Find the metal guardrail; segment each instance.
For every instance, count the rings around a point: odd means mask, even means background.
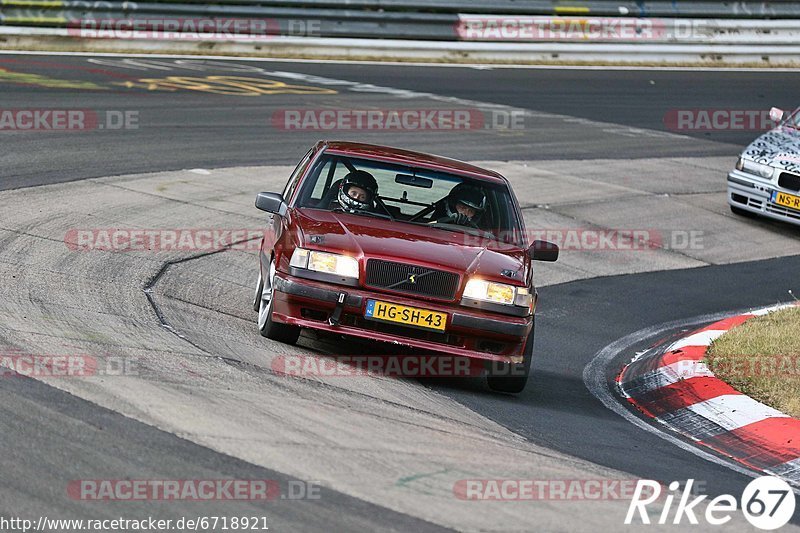
[[[269,8],[291,8],[303,10],[326,9],[337,11],[410,12],[459,14],[457,13],[479,13],[529,15],[566,15],[656,17],[719,18],[784,18],[800,16],[800,4],[792,0],[778,0],[750,2],[746,1],[711,0],[699,1],[665,0],[618,1],[612,0],[489,0],[482,2],[462,0],[213,0],[214,5],[256,5]],[[59,0],[43,0],[39,2],[33,0],[29,2],[12,2],[0,1],[0,6],[22,3],[60,4]],[[199,5],[208,4],[208,0],[185,0],[181,3],[189,5]],[[105,2],[88,0],[83,3],[86,7]]]
[[[216,47],[237,46],[249,50],[243,43],[254,41],[253,49],[258,50],[265,37],[275,46],[301,54],[310,46],[316,54],[339,47],[342,54],[369,54],[382,47],[384,56],[402,56],[402,46],[411,57],[467,57],[558,60],[566,57],[595,59],[607,55],[643,61],[659,61],[659,49],[664,53],[663,60],[680,61],[682,57],[716,61],[731,57],[766,63],[775,58],[788,62],[800,57],[800,2],[781,0],[763,2],[655,0],[651,1],[577,0],[495,0],[475,3],[467,0],[175,0],[121,1],[99,0],[0,0],[0,25],[15,36],[4,42],[32,42],[35,34],[13,29],[59,30],[57,38],[51,31],[47,39],[57,39],[63,44],[76,37],[97,41],[135,42],[150,49],[173,46],[155,41],[180,41],[196,27],[191,21],[245,21],[250,23],[223,31],[197,29],[189,40],[214,42]],[[542,30],[532,35],[464,34],[464,23],[482,19],[491,20],[535,20]],[[644,25],[635,35],[581,35],[581,26],[604,18]],[[150,31],[144,38],[124,37],[125,25]],[[164,36],[164,23],[178,21],[179,39]],[[578,31],[558,32],[565,22],[578,25]],[[115,31],[102,34],[110,22]]]
[[[436,62],[477,63],[529,63],[650,64],[660,65],[679,64],[694,64],[714,67],[738,64],[773,68],[783,66],[794,69],[800,62],[800,41],[776,44],[708,43],[694,44],[638,42],[633,43],[575,42],[513,42],[433,41],[427,40],[284,37],[266,41],[259,38],[232,39],[219,35],[206,40],[178,37],[161,39],[113,38],[94,38],[76,39],[67,28],[0,26],[0,46],[7,49],[99,52],[186,53],[218,56],[231,55],[266,55],[270,57],[338,59],[362,59]]]
[[[275,20],[278,35],[292,35],[289,27],[295,21],[315,21],[314,37],[339,37],[393,39],[459,40],[454,28],[461,14],[490,14],[498,16],[549,16],[746,19],[775,19],[800,18],[800,2],[781,0],[762,2],[713,1],[685,2],[678,0],[628,1],[598,0],[497,0],[482,2],[469,2],[465,0],[183,0],[136,2],[123,2],[100,0],[0,0],[0,24],[51,27],[79,26],[83,20],[120,19],[143,20],[172,17],[197,18],[254,18]]]

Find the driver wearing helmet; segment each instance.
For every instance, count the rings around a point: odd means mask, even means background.
[[[374,210],[378,186],[376,180],[370,173],[361,170],[357,170],[349,173],[342,179],[337,196],[331,208],[334,209],[338,207],[349,213],[370,211]]]
[[[460,183],[454,187],[445,199],[445,216],[436,220],[436,222],[445,223],[450,223],[467,226],[476,227],[486,207],[486,198],[485,194],[481,188],[469,185],[465,183]]]

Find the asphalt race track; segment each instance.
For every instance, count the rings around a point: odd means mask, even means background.
[[[118,59],[98,58],[99,64],[88,63],[85,58],[1,55],[0,68],[16,73],[17,84],[3,83],[3,104],[10,107],[29,106],[32,98],[40,106],[86,106],[96,110],[138,110],[141,128],[131,131],[95,132],[80,136],[54,132],[34,137],[3,134],[3,188],[125,173],[190,168],[264,164],[266,153],[271,164],[295,163],[301,150],[321,136],[315,132],[294,131],[287,135],[270,127],[270,116],[287,101],[298,108],[335,107],[343,102],[339,96],[288,99],[270,95],[235,98],[235,107],[229,97],[196,90],[131,90],[116,84],[175,76],[220,75],[249,76],[246,68],[233,69],[216,60],[208,68],[182,68],[169,59],[147,69],[134,64],[122,69]],[[254,69],[292,72],[454,97],[630,127],[666,132],[665,117],[676,109],[716,108],[748,111],[793,106],[795,73],[654,71],[490,69],[331,64],[240,62]],[[522,135],[504,136],[503,142],[484,142],[483,133],[468,140],[400,132],[391,138],[397,144],[420,150],[440,145],[449,156],[469,160],[504,159],[539,159],[713,155],[735,156],[736,149],[753,139],[752,131],[690,131],[687,138],[628,135],[607,139],[582,133],[577,122],[574,130],[547,115],[531,119]],[[46,74],[50,79],[91,81],[97,87],[67,92],[39,86],[19,74]],[[364,132],[339,132],[338,138],[386,141],[386,133]],[[393,97],[388,102],[401,107],[403,100]],[[374,92],[364,104],[373,104]],[[114,158],[101,157],[110,151]]]
[[[799,73],[792,72],[488,68],[120,58],[91,56],[0,55],[0,109],[84,109],[100,117],[132,115],[134,127],[97,127],[73,131],[0,131],[0,348],[40,353],[79,352],[138,357],[144,371],[134,379],[61,380],[0,379],[4,482],[0,490],[1,516],[162,516],[267,514],[274,530],[423,530],[452,529],[522,530],[535,519],[543,530],[587,530],[620,527],[626,502],[511,502],[504,507],[453,501],[452,481],[465,478],[636,478],[702,481],[708,495],[739,494],[752,477],[694,454],[636,426],[604,407],[584,384],[583,370],[603,347],[638,330],[673,321],[789,301],[799,291],[800,230],[781,224],[732,217],[725,203],[725,172],[756,131],[675,131],[667,118],[684,109],[756,110],[794,107]],[[542,266],[533,377],[520,396],[493,395],[481,380],[420,380],[364,379],[351,382],[290,380],[269,374],[271,356],[298,352],[259,337],[249,305],[256,265],[254,253],[170,254],[75,253],[65,243],[65,233],[77,227],[260,227],[251,201],[258,190],[279,190],[296,162],[318,138],[351,139],[405,147],[483,163],[510,176],[530,228],[656,228],[664,235],[699,230],[705,239],[695,248],[674,247],[657,253],[565,250],[559,264]],[[87,503],[68,498],[61,486],[82,478],[216,478],[319,479],[324,488],[319,501],[279,501],[262,509],[252,502],[211,502],[201,510],[187,502]],[[473,131],[285,131],[273,119],[286,109],[416,109],[474,108],[500,120],[514,113],[523,117],[520,128],[483,128]],[[298,349],[314,353],[344,353],[335,340],[304,334]],[[659,338],[643,338],[606,368],[609,383],[624,362]],[[375,347],[359,344],[346,349],[369,354]]]

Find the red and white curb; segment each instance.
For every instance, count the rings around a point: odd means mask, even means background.
[[[622,395],[641,412],[696,442],[753,469],[782,477],[794,485],[800,485],[800,421],[761,403],[737,391],[714,375],[703,361],[707,350],[712,342],[730,329],[752,318],[794,305],[783,304],[724,319],[696,331],[661,350],[644,352],[628,364],[617,377],[617,386]]]

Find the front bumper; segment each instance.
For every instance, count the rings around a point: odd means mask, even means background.
[[[521,363],[525,343],[532,327],[532,317],[516,317],[425,301],[384,294],[361,288],[336,285],[279,273],[275,277],[273,320],[284,323],[332,333],[386,342],[432,353],[438,353],[508,363]],[[370,298],[407,306],[422,308],[447,313],[448,317],[445,332],[425,331],[405,326],[373,321],[364,318],[366,303]],[[340,324],[334,326],[327,322],[336,305],[340,292],[348,293],[343,306]]]
[[[757,178],[738,170],[733,170],[728,174],[727,183],[729,205],[755,214],[790,223],[800,225],[800,211],[792,209],[773,203],[771,199],[773,191],[779,191],[794,195],[798,195],[797,191],[786,190],[778,186],[774,181]]]

